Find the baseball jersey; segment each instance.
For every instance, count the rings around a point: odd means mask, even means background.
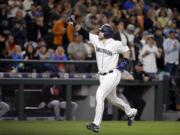
[[[99,38],[99,36],[91,33],[89,35],[89,39],[90,41],[93,45],[95,49],[96,57],[97,64],[99,72],[104,73],[102,72],[107,72],[113,69],[117,68],[117,67],[119,56],[120,53],[124,53],[129,50],[128,46],[121,43],[123,42],[115,40],[112,38],[110,38],[103,43]]]

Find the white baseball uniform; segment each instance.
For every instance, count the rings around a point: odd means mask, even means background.
[[[99,39],[98,35],[95,35],[91,33],[89,35],[89,39],[90,41],[93,45],[95,49],[97,63],[100,76],[100,84],[97,90],[96,97],[96,108],[95,117],[93,123],[99,126],[102,120],[103,110],[104,112],[104,101],[106,97],[113,105],[115,105],[125,111],[126,115],[129,116],[133,115],[134,111],[134,109],[133,109],[121,99],[118,97],[117,96],[116,92],[116,88],[120,81],[121,76],[121,72],[117,69],[116,70],[117,66],[120,52],[121,53],[123,53],[129,50],[128,46],[127,45],[123,45],[120,41],[115,40],[111,38],[107,39],[108,40],[104,43]],[[108,74],[103,74],[106,73]]]

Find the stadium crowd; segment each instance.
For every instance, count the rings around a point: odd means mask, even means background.
[[[111,24],[115,31],[115,39],[120,40],[125,44],[128,44],[131,50],[131,59],[133,62],[140,61],[142,62],[144,71],[148,73],[156,73],[159,71],[167,69],[170,74],[173,75],[176,67],[179,63],[179,50],[180,46],[179,41],[179,36],[180,18],[179,11],[175,8],[168,8],[164,5],[160,5],[154,2],[147,3],[143,0],[125,0],[120,2],[116,1],[84,0],[73,1],[55,0],[49,0],[45,1],[37,0],[11,0],[2,2],[0,6],[0,20],[1,18],[0,30],[1,58],[22,59],[28,60],[29,59],[52,60],[81,60],[94,59],[93,50],[89,43],[83,40],[81,36],[76,32],[73,27],[68,21],[69,16],[71,15],[75,17],[78,23],[80,23],[86,28],[93,33],[97,33],[100,25],[107,23]],[[43,68],[31,67],[27,65],[10,65],[10,67],[4,69],[10,71],[16,69],[16,70],[31,71],[31,69],[39,69],[39,71],[49,70],[55,72],[59,71],[66,72],[63,65],[54,67],[45,64]]]
[[[93,33],[98,33],[98,28],[103,24],[108,23],[112,25],[115,31],[114,39],[121,40],[123,44],[128,44],[131,51],[131,64],[128,69],[129,71],[133,71],[136,66],[134,65],[140,65],[143,67],[143,71],[150,74],[158,73],[165,71],[172,75],[178,74],[179,57],[180,47],[180,13],[176,7],[170,8],[165,4],[165,0],[159,0],[155,1],[149,0],[0,0],[0,59],[9,58],[15,60],[61,60],[65,61],[72,60],[95,60],[94,51],[89,42],[83,40],[82,36],[77,33],[69,21],[69,17],[72,16],[76,19],[77,23],[81,24],[88,30]],[[47,64],[40,65],[32,64],[6,64],[0,63],[0,72],[43,72],[47,71],[54,72],[93,72],[91,65],[83,66],[75,65],[75,67],[67,67],[62,64],[55,65]]]

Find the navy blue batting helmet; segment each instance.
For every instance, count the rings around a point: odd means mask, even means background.
[[[104,33],[104,37],[107,38],[113,38],[114,36],[114,32],[112,27],[108,24],[105,24],[100,27],[100,32]]]

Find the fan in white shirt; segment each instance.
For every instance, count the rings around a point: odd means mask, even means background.
[[[150,37],[147,42],[148,45],[144,46],[143,47],[139,55],[139,59],[143,64],[143,70],[148,73],[157,73],[158,69],[157,68],[156,57],[160,57],[162,52],[161,49],[160,51],[156,45],[156,43],[153,38],[154,37]]]

